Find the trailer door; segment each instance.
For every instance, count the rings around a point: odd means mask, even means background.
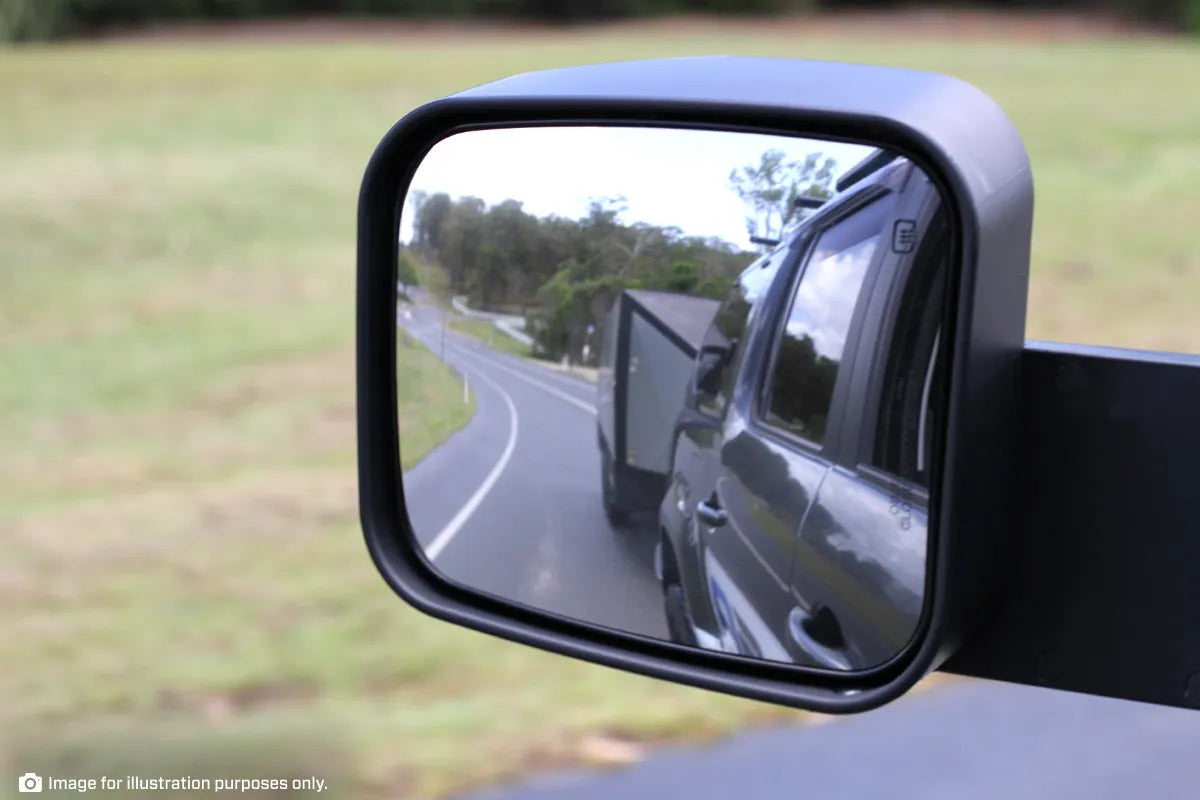
[[[626,465],[640,469],[664,474],[668,471],[674,425],[683,407],[693,368],[693,357],[643,316],[635,311],[631,321],[628,378],[626,385]]]

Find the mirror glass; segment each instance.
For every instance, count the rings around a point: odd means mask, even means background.
[[[402,198],[397,269],[397,371],[404,495],[414,531],[429,562],[449,580],[510,602],[607,628],[731,654],[832,670],[863,670],[899,655],[912,637],[924,602],[931,474],[939,467],[948,375],[947,281],[952,243],[936,184],[906,158],[863,144],[696,129],[561,126],[480,130],[452,135],[432,147]]]

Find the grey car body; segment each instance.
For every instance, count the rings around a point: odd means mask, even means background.
[[[871,669],[898,655],[915,632],[925,596],[929,490],[943,411],[944,335],[947,228],[937,190],[922,171],[898,157],[846,189],[786,236],[778,247],[745,270],[720,307],[705,337],[687,402],[677,424],[670,478],[659,512],[659,564],[669,628],[676,641],[742,655],[840,670]]]

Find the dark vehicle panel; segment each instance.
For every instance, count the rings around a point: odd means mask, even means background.
[[[718,311],[705,341],[722,357],[707,365],[699,354],[691,415],[712,422],[680,425],[671,482],[660,516],[673,574],[664,576],[664,588],[675,582],[683,588],[686,621],[692,640],[737,654],[844,670],[877,666],[901,650],[911,637],[923,608],[931,431],[942,413],[937,401],[943,371],[938,364],[946,240],[933,186],[906,162],[898,160],[823,210],[776,251],[786,263],[764,303],[748,303],[736,288]],[[910,226],[922,231],[915,249],[900,245],[895,232]]]
[[[864,668],[886,661],[909,641],[922,608],[925,567],[927,518],[923,498],[906,499],[837,466],[829,471],[797,538],[792,582],[796,611],[788,631],[797,639],[797,646],[844,660],[845,668]]]
[[[848,397],[865,399],[851,404],[858,412],[846,415],[840,451],[797,540],[792,580],[801,619],[808,624],[799,632],[817,646],[834,647],[853,669],[880,664],[906,644],[914,632],[922,607],[928,533],[928,489],[938,421],[944,416],[941,390],[945,361],[937,359],[942,321],[940,302],[946,281],[947,225],[935,192],[922,174],[914,173],[897,215],[917,220],[925,236],[913,254],[891,254],[883,259],[864,316],[864,335]]]
[[[797,273],[766,370],[758,366],[750,380],[762,384],[760,410],[741,439],[760,444],[760,453],[754,453],[729,471],[755,475],[770,489],[760,495],[759,515],[746,520],[750,541],[775,543],[781,550],[775,555],[760,547],[759,553],[788,571],[779,597],[757,609],[766,613],[782,649],[778,659],[846,669],[849,665],[840,653],[841,637],[815,620],[824,620],[828,612],[787,585],[796,567],[796,557],[805,555],[797,539],[829,470],[838,442],[829,429],[835,409],[835,395],[844,394],[849,379],[841,364],[854,352],[863,313],[859,299],[882,258],[880,236],[895,204],[894,195],[888,194],[851,206],[851,211],[821,230]],[[721,458],[730,467],[725,451]]]
[[[685,632],[679,638],[712,649],[736,651],[728,639],[730,629],[720,627],[716,607],[711,603],[695,603],[692,598],[709,596],[710,563],[706,563],[704,542],[721,528],[702,521],[696,510],[703,502],[718,512],[722,511],[718,492],[721,463],[709,455],[720,448],[725,436],[722,418],[732,401],[736,379],[747,348],[747,335],[755,329],[753,320],[781,265],[792,256],[795,245],[793,241],[760,258],[744,270],[717,310],[703,340],[691,389],[676,429],[669,485],[660,508],[660,526],[663,538],[661,553],[664,589],[669,593],[672,586],[681,586],[684,603],[672,611],[668,597],[668,624]],[[718,532],[720,536],[736,535],[727,530]],[[780,578],[786,582],[786,567]],[[729,612],[729,603],[720,608]]]
[[[818,459],[798,458],[777,441],[754,435],[740,418],[731,419],[726,429],[729,433],[741,427],[740,432],[727,439],[720,452],[722,477],[718,482],[718,496],[728,512],[730,532],[716,531],[704,541],[706,563],[714,562],[723,569],[709,575],[709,591],[715,605],[718,597],[736,598],[742,602],[728,606],[724,629],[734,634],[737,652],[775,660],[796,661],[798,654],[781,632],[786,630],[787,617],[793,607],[789,583],[794,555],[795,536],[829,466]]]

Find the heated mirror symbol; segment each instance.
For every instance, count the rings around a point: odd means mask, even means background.
[[[897,253],[910,253],[915,246],[917,238],[917,224],[915,220],[897,220],[894,225],[893,236],[893,250]]]

